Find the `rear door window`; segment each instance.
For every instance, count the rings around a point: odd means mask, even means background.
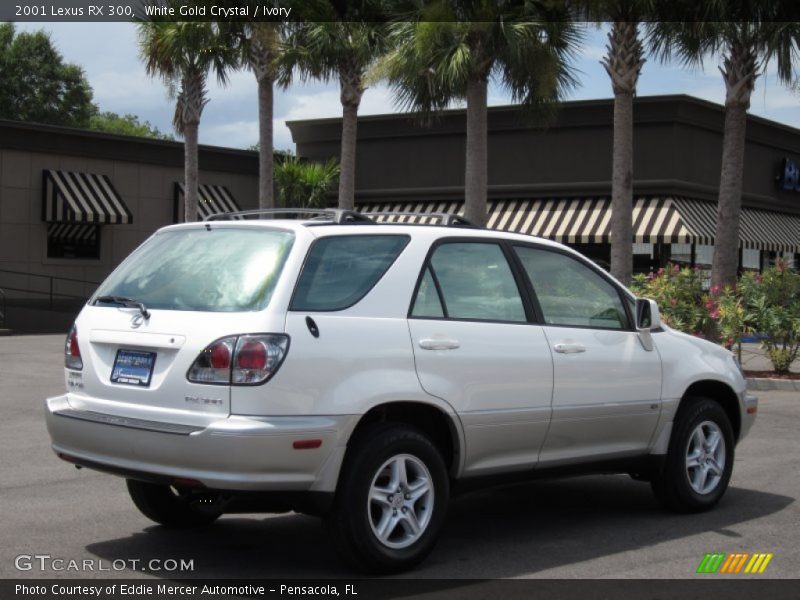
[[[411,313],[412,318],[446,318],[460,320],[472,320],[514,322],[526,322],[526,314],[522,298],[511,269],[500,246],[493,243],[449,242],[441,245],[434,250],[419,287]]]
[[[386,272],[409,242],[409,235],[352,235],[323,237],[314,242],[309,252],[295,290],[290,309],[296,311],[333,311],[342,310],[355,304],[365,296]]]

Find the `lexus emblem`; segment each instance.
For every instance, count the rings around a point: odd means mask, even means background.
[[[131,319],[130,324],[131,328],[135,329],[140,327],[144,321],[144,319],[143,315],[139,314],[135,314]]]

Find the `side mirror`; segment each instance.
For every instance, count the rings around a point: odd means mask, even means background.
[[[651,331],[661,326],[660,313],[657,304],[654,300],[642,298],[636,299],[636,327],[639,339],[643,347],[647,351],[652,351],[654,348]]]
[[[660,328],[661,326],[660,314],[657,303],[653,299],[639,298],[636,301],[636,330],[641,331],[645,330],[648,331]]]

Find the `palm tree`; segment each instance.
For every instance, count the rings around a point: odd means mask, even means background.
[[[325,163],[305,162],[295,157],[290,157],[275,165],[275,179],[278,199],[281,207],[316,208],[325,207],[325,199],[327,194],[336,183],[339,177],[340,169],[334,158]]]
[[[213,71],[221,83],[227,82],[227,71],[237,65],[234,45],[230,39],[222,35],[215,24],[207,22],[172,22],[159,20],[140,23],[138,27],[140,54],[149,75],[161,77],[167,85],[176,104],[173,122],[176,132],[184,137],[185,173],[185,221],[197,220],[198,192],[198,129],[203,110],[208,101],[206,84],[209,73]]]
[[[338,78],[343,115],[340,158],[341,171],[338,194],[338,207],[345,209],[354,209],[357,116],[361,100],[366,88],[365,78],[368,70],[383,50],[385,43],[385,24],[379,21],[355,20],[356,16],[350,15],[345,5],[343,12],[338,8],[342,3],[331,0],[308,0],[304,3],[307,14],[314,16],[314,21],[295,22],[289,26],[285,47],[284,64],[280,80],[284,87],[288,86],[294,73],[303,81],[314,79],[328,81]]]
[[[722,158],[712,272],[712,285],[728,285],[736,282],[738,263],[738,248],[747,112],[756,81],[771,60],[775,60],[779,79],[786,83],[791,82],[800,41],[800,23],[792,21],[795,8],[795,0],[765,0],[749,3],[734,3],[718,0],[702,4],[702,10],[711,10],[710,14],[684,15],[698,20],[677,22],[673,21],[655,22],[649,25],[654,52],[664,60],[674,57],[691,66],[701,65],[705,57],[722,55],[721,71],[726,91]],[[711,14],[715,20],[709,20]]]
[[[258,87],[259,140],[258,148],[259,156],[259,208],[274,208],[273,130],[274,85],[278,72],[282,49],[282,25],[275,22],[231,22],[225,24],[239,40],[240,58],[241,62],[254,73]]]
[[[632,275],[632,242],[633,232],[632,221],[633,199],[633,101],[642,67],[645,62],[643,44],[640,37],[639,22],[646,13],[645,2],[626,2],[618,0],[607,0],[600,3],[599,11],[604,17],[613,19],[608,37],[607,52],[601,63],[610,77],[614,96],[614,104],[611,207],[613,218],[611,224],[611,273],[626,285],[630,283]]]
[[[397,94],[400,107],[419,111],[424,118],[448,107],[454,102],[466,100],[465,217],[476,224],[485,225],[487,217],[487,99],[489,78],[493,78],[510,91],[513,99],[531,108],[549,106],[560,99],[576,83],[567,67],[580,39],[579,29],[561,13],[546,12],[541,3],[517,3],[513,9],[488,0],[467,4],[437,0],[428,4],[418,22],[397,22],[390,27],[390,49],[376,70],[389,80]]]

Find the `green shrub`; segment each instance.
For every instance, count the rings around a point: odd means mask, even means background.
[[[707,294],[703,289],[704,273],[698,269],[684,268],[671,264],[655,273],[635,275],[630,289],[638,296],[650,298],[658,303],[662,319],[669,327],[700,337],[709,337],[713,321],[706,306]]]
[[[750,272],[743,274],[735,286],[721,288],[714,286],[707,292],[703,291],[704,272],[671,264],[655,273],[635,276],[631,288],[637,295],[657,300],[665,324],[692,335],[718,338],[721,344],[730,349],[741,344],[742,337],[747,334],[758,333],[764,336],[761,343],[776,372],[785,374],[800,354],[800,274],[787,268],[786,264],[780,260],[762,274]]]

